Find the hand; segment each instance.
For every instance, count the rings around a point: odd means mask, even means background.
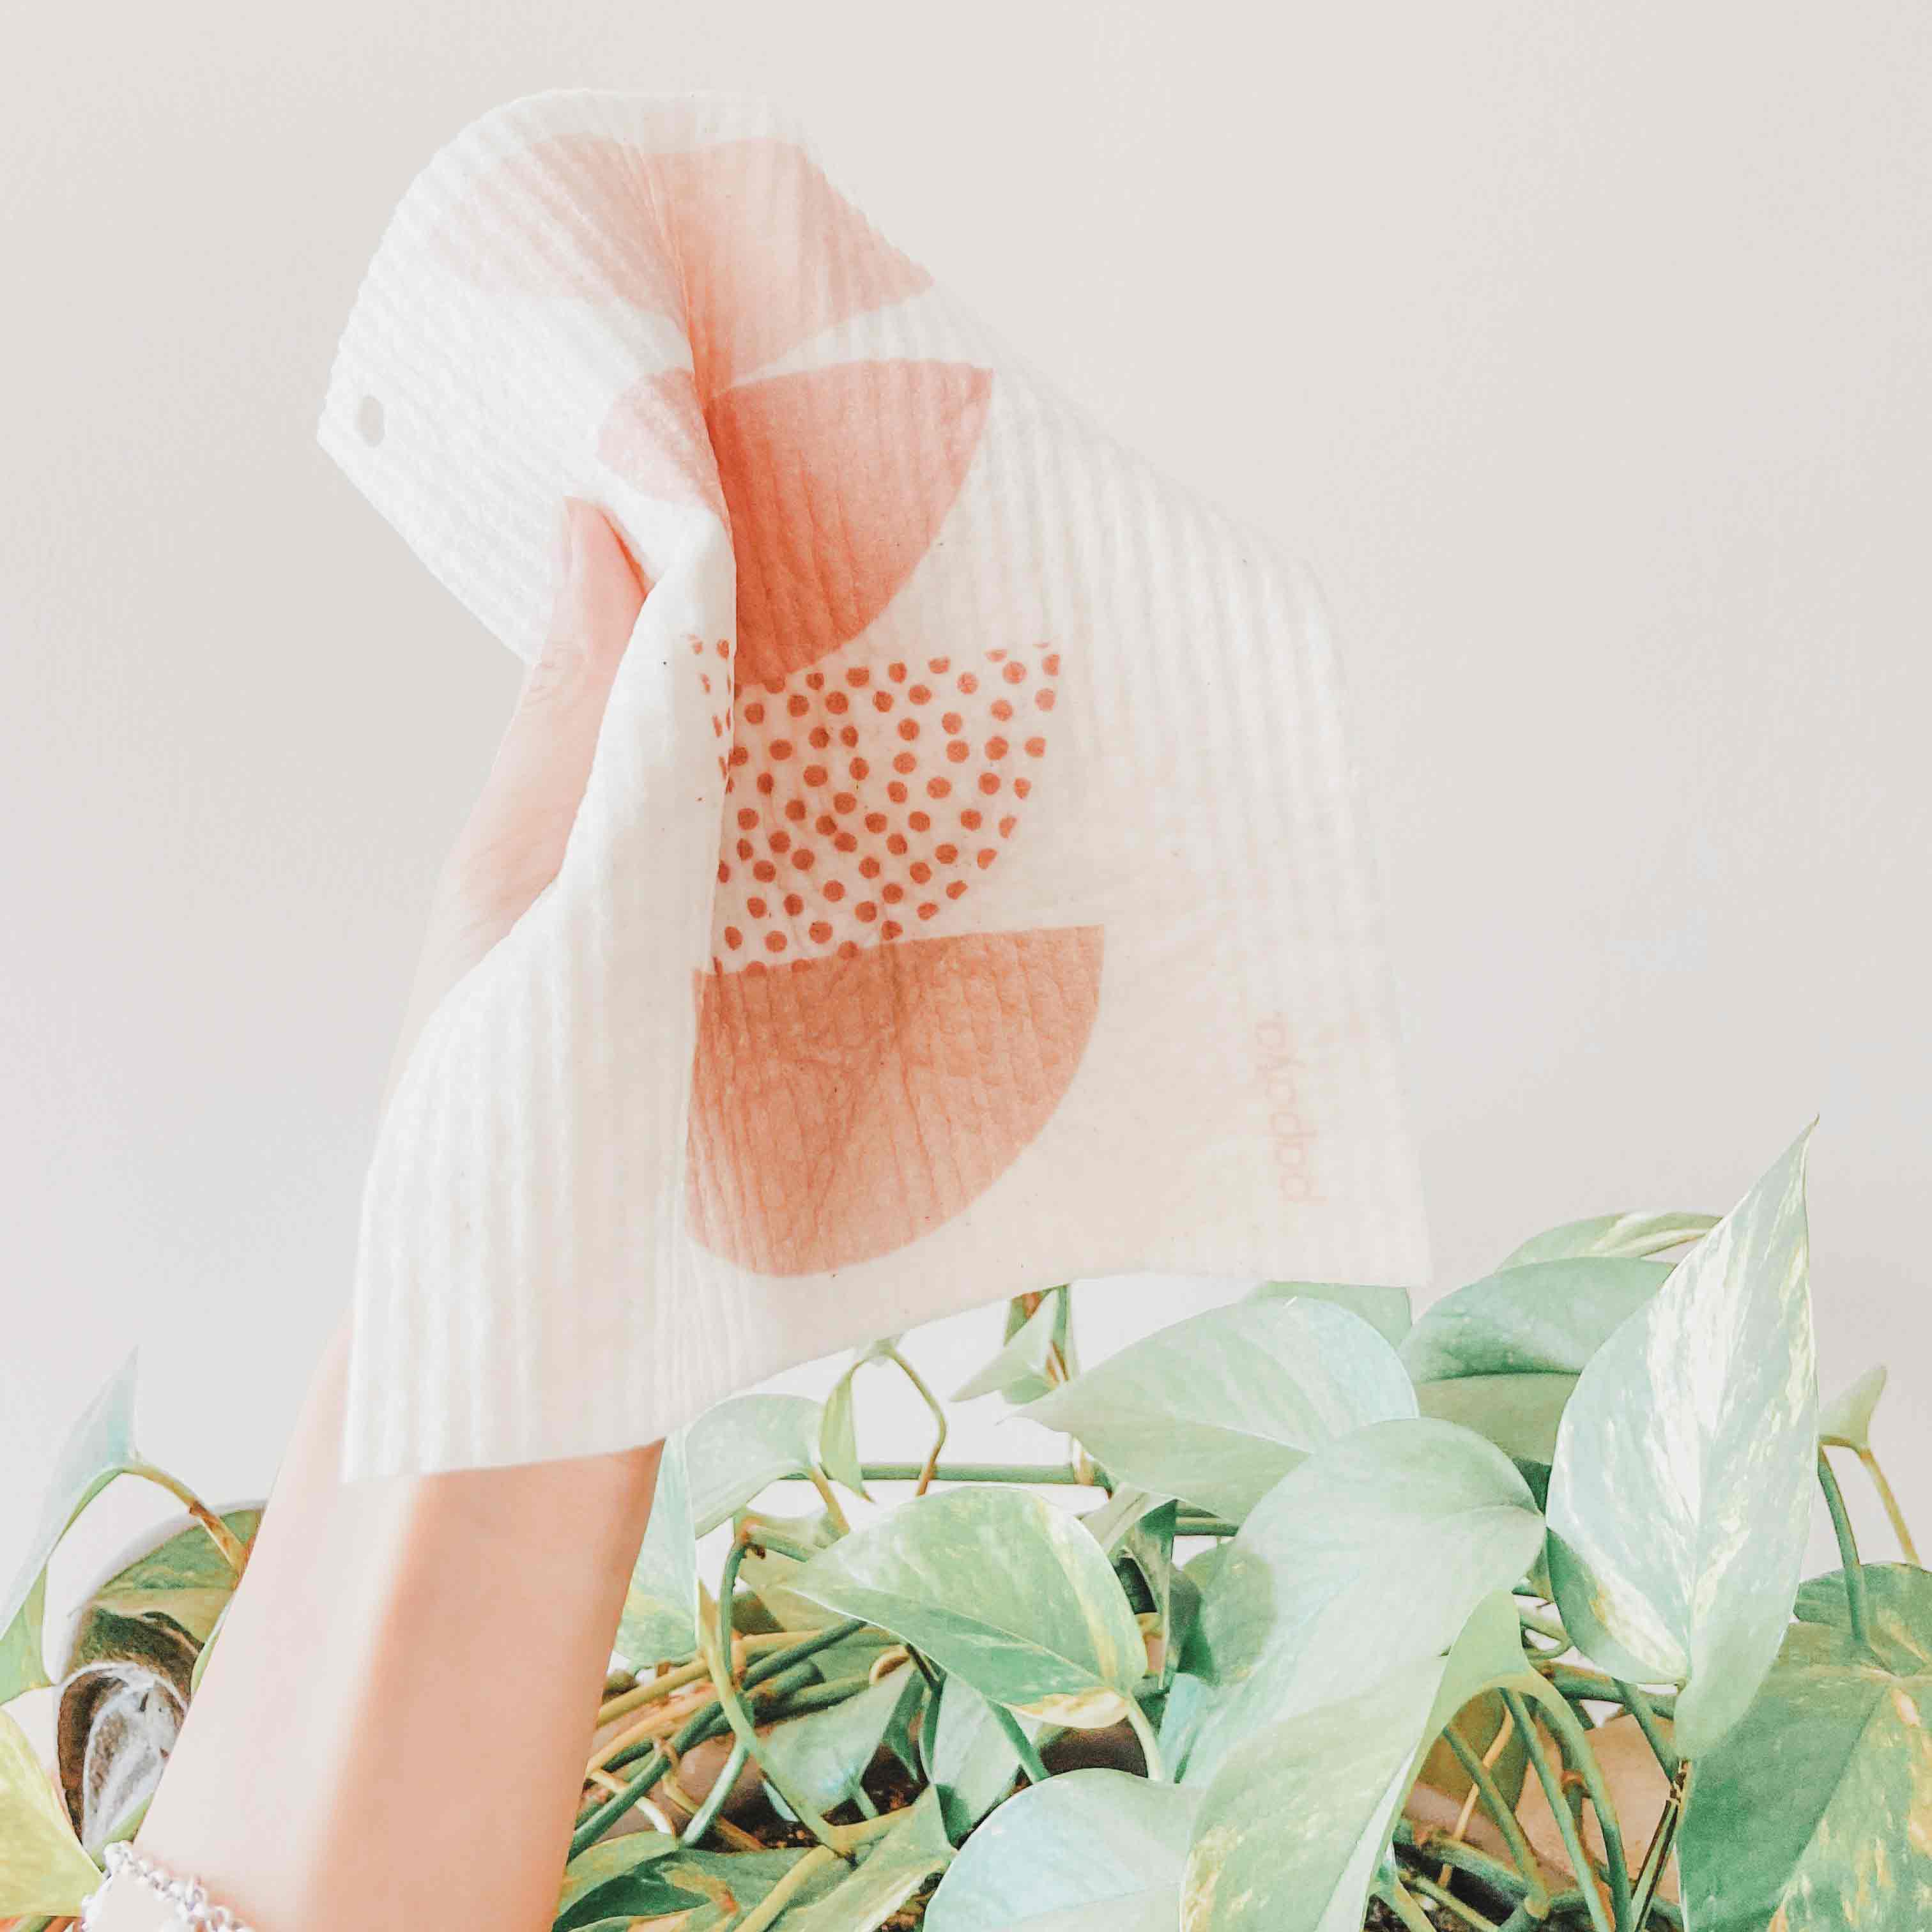
[[[346,1382],[346,1330],[319,1371],[203,1683],[140,1838],[143,1850],[265,1932],[411,1932],[446,1924],[472,1932],[541,1932],[549,1925],[625,1586],[648,1514],[658,1447],[621,1456],[344,1486],[338,1476]],[[593,508],[572,502],[562,520],[558,596],[549,639],[529,674],[488,781],[439,883],[396,1068],[434,1005],[511,928],[556,874],[584,788],[608,696],[646,592],[614,532]],[[169,1921],[124,1892],[103,1922],[104,1932],[140,1932]]]

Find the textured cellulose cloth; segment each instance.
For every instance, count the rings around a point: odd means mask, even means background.
[[[588,498],[611,516],[652,586],[619,675],[562,874],[433,1016],[394,1093],[374,1154],[361,1228],[346,1467],[364,1473],[538,1459],[638,1443],[781,1367],[969,1306],[1069,1278],[1145,1270],[1407,1283],[1424,1268],[1418,1194],[1402,1122],[1384,967],[1328,634],[1301,575],[1092,426],[866,220],[783,118],[755,102],[570,93],[493,112],[436,156],[400,205],[355,304],[332,376],[320,434],[326,448],[430,568],[514,652],[533,655],[547,625],[560,500]]]

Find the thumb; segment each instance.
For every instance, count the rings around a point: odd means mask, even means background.
[[[436,890],[401,1050],[406,1054],[418,1026],[450,988],[508,932],[557,874],[588,778],[611,688],[646,596],[646,587],[616,532],[595,506],[573,499],[564,504],[558,532],[557,591],[548,638],[530,669],[483,789],[452,850]]]

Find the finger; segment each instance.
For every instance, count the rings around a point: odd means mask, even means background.
[[[644,600],[646,588],[617,534],[596,507],[574,500],[566,502],[560,532],[559,586],[548,636],[529,672],[488,779],[453,854],[447,889],[463,907],[479,956],[514,925],[557,874],[585,788],[612,686]]]

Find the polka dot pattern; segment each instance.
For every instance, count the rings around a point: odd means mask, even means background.
[[[858,950],[944,928],[943,914],[995,864],[1013,835],[1046,748],[1060,656],[1042,642],[1025,649],[994,648],[973,661],[956,656],[880,662],[842,652],[790,675],[743,686],[734,728],[729,679],[702,665],[715,729],[730,743],[720,760],[728,790],[714,915],[714,967],[719,970],[754,970]]]

